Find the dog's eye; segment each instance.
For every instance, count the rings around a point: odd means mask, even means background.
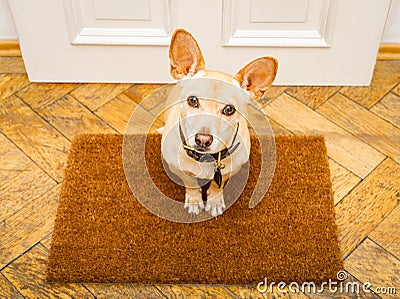
[[[235,107],[231,105],[227,105],[223,108],[222,113],[223,114],[227,116],[229,116],[235,113],[236,111]]]
[[[195,96],[189,96],[187,99],[187,101],[188,105],[194,108],[198,108],[199,106],[199,101],[197,97]]]

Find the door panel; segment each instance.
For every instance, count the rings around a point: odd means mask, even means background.
[[[279,59],[279,69],[275,84],[284,85],[367,85],[370,81],[381,36],[389,8],[390,0],[177,0],[43,0],[39,1],[21,0],[9,0],[19,35],[22,52],[29,76],[32,81],[59,82],[172,82],[169,72],[168,45],[174,29],[180,27],[186,28],[196,37],[205,56],[207,68],[233,73],[251,60],[261,56],[273,56]]]
[[[94,16],[96,20],[138,20],[147,21],[151,20],[151,15],[150,0],[115,0],[111,1],[105,0],[93,0],[93,4]]]
[[[262,23],[302,23],[306,22],[309,3],[309,0],[283,0],[279,1],[269,0],[250,0],[250,22],[253,23],[261,22]]]
[[[168,45],[170,40],[169,32],[173,29],[170,17],[169,5],[166,0],[112,0],[64,0],[66,21],[69,27],[70,38],[72,44],[101,45]]]
[[[331,35],[336,14],[336,9],[337,1],[321,0],[286,0],[282,1],[270,0],[224,0],[224,13],[223,29],[225,46],[245,46],[254,47],[258,46],[269,47],[273,46],[278,47],[329,47]]]

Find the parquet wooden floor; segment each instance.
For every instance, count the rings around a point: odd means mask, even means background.
[[[95,298],[170,298],[198,297],[203,298],[289,298],[274,288],[271,293],[260,294],[253,286],[200,286],[105,284],[87,284],[51,285],[44,282],[44,274],[65,160],[73,137],[77,134],[87,132],[123,133],[130,115],[143,97],[159,85],[152,84],[49,84],[29,83],[22,60],[18,57],[0,57],[0,269],[0,298]],[[281,134],[325,134],[333,185],[340,238],[346,269],[351,281],[371,283],[372,293],[332,293],[327,290],[320,294],[304,293],[290,294],[290,298],[400,298],[400,61],[377,61],[371,87],[296,87],[274,86],[267,91],[267,96],[259,103],[270,119],[275,132]],[[397,287],[397,294],[383,294],[378,287]]]

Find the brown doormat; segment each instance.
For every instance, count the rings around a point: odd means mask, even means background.
[[[338,271],[344,269],[339,245],[328,162],[324,140],[322,136],[276,136],[277,156],[276,171],[269,190],[262,201],[253,210],[248,207],[249,199],[257,178],[257,170],[260,160],[260,150],[257,138],[252,137],[252,149],[249,179],[244,191],[238,200],[219,217],[207,221],[189,224],[172,222],[153,215],[134,198],[125,179],[122,163],[123,135],[82,135],[75,138],[71,147],[60,197],[47,268],[47,281],[52,282],[106,282],[238,284],[255,284],[267,278],[269,282],[312,282],[319,283],[335,278]],[[160,135],[148,135],[146,150],[146,162],[156,175],[153,179],[155,184],[168,191],[168,197],[180,199],[184,196],[183,188],[170,181],[163,170],[160,155]]]

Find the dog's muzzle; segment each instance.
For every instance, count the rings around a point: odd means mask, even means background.
[[[221,171],[225,166],[222,160],[234,153],[240,144],[240,142],[235,143],[237,136],[239,127],[239,123],[237,123],[236,130],[231,144],[228,148],[226,147],[220,151],[216,153],[210,153],[197,151],[196,149],[191,147],[187,145],[186,139],[182,130],[181,126],[181,122],[179,119],[179,130],[180,136],[183,146],[188,156],[199,162],[214,162],[215,171],[214,174],[214,180],[218,186],[218,188],[221,188],[222,182],[222,176]]]

